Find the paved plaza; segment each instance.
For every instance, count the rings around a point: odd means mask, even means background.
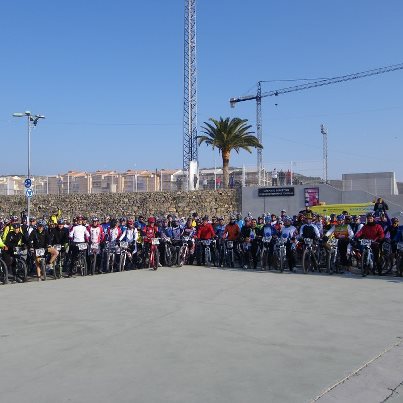
[[[228,270],[198,267],[161,268],[156,272],[145,270],[37,283],[15,284],[0,287],[0,379],[1,403],[113,402],[259,403],[264,402],[403,402],[403,282],[399,278],[313,275]]]

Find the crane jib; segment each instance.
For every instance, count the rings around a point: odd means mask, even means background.
[[[270,91],[262,93],[260,97],[275,96],[288,93],[307,89],[335,84],[342,82],[349,81],[357,79],[385,73],[403,69],[403,63],[399,64],[383,67],[362,72],[341,76],[335,77],[328,79],[323,79],[316,81],[312,82]],[[258,95],[250,95],[242,97],[230,98],[230,103],[233,107],[236,103],[251,100],[257,100]]]

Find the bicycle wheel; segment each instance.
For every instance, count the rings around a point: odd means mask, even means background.
[[[180,250],[179,255],[179,266],[182,267],[185,263],[186,265],[187,260],[188,248],[187,246],[183,245]]]
[[[211,264],[211,252],[209,247],[206,247],[205,250],[205,264],[206,266],[210,266]]]
[[[334,261],[335,253],[332,249],[327,255],[327,273],[331,275],[334,273]]]
[[[60,279],[62,276],[62,269],[61,258],[60,260],[59,256],[54,264],[54,278],[56,279]]]
[[[269,253],[268,255],[268,250],[267,248],[263,248],[263,251],[261,257],[261,266],[262,270],[266,270],[268,267],[268,259]]]
[[[279,260],[279,266],[280,272],[283,272],[286,264],[286,258],[283,247],[282,249],[281,247],[280,251]]]
[[[85,256],[81,255],[80,255],[78,259],[78,266],[79,274],[82,276],[86,276],[87,274],[87,264]]]
[[[46,272],[46,268],[45,259],[41,259],[41,272],[43,281],[46,281],[47,277]]]
[[[380,258],[380,266],[379,270],[381,275],[387,275],[391,273],[393,267],[391,254],[387,254],[383,255],[383,253]]]
[[[15,270],[15,275],[18,283],[19,282],[26,282],[27,280],[27,266],[24,260],[22,259],[16,259]]]
[[[367,262],[368,258],[368,250],[364,250],[362,255],[361,262],[361,275],[364,277],[368,275],[369,274],[369,270]]]
[[[119,267],[119,272],[121,272],[125,270],[126,258],[126,254],[124,251],[123,254],[122,252],[120,256]]]
[[[8,284],[8,269],[6,264],[1,258],[0,261],[0,283],[4,284]]]
[[[156,270],[158,269],[159,263],[159,252],[157,248],[155,248],[153,255],[154,255],[153,260],[153,269]]]
[[[311,252],[307,249],[305,249],[303,253],[302,261],[302,265],[304,274],[307,274],[311,269]]]
[[[97,256],[96,254],[92,254],[91,256],[90,263],[90,273],[91,275],[95,275],[96,269],[96,264]]]

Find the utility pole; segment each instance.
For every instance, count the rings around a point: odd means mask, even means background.
[[[327,131],[324,126],[325,125],[321,124],[321,133],[323,137],[323,178],[325,183],[327,184],[328,182],[328,152],[327,135]]]
[[[259,141],[260,144],[262,144],[262,122],[261,99],[261,81],[259,81],[258,84],[256,100],[256,108],[257,117],[256,115],[257,133],[257,137]],[[258,181],[258,185],[261,186],[262,178],[263,163],[262,156],[262,150],[261,148],[257,148],[257,159]]]
[[[188,172],[191,160],[198,162],[197,127],[197,76],[196,53],[196,0],[185,0],[185,11],[184,16],[185,21],[184,42],[184,99],[183,122],[183,170]]]

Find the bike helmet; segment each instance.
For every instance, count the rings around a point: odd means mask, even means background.
[[[32,222],[36,221],[36,218],[35,217],[31,217],[30,216],[29,221]]]
[[[20,228],[22,226],[18,223],[13,223],[12,226],[14,229]]]
[[[10,216],[10,222],[14,222],[18,221],[18,217],[14,215],[12,216]]]
[[[338,220],[336,221],[341,221],[345,220],[345,216],[342,214],[338,215],[337,215],[336,219]]]
[[[39,221],[38,219],[37,225],[40,226],[44,226],[42,227],[46,226],[46,224],[45,220],[41,219]]]
[[[122,217],[119,219],[120,223],[125,222],[127,221],[125,217]]]
[[[372,212],[368,212],[366,215],[366,217],[373,217],[374,219],[374,213]]]
[[[76,220],[78,221],[79,220],[83,220],[83,216],[81,215],[77,215]]]
[[[115,219],[112,219],[110,222],[110,226],[111,228],[115,227],[118,223],[119,222]]]
[[[393,217],[391,220],[392,223],[398,223],[399,221],[400,220],[396,217]]]
[[[209,218],[206,214],[203,218],[203,221],[208,221],[209,219]]]
[[[58,219],[57,222],[57,224],[62,225],[64,225],[64,219]]]
[[[264,221],[267,225],[268,224],[271,222],[271,216],[265,216]]]
[[[135,222],[131,219],[128,219],[127,222],[128,225],[133,225],[134,223]]]
[[[292,222],[292,218],[289,216],[285,216],[283,219],[284,223],[285,222],[287,221]]]
[[[149,224],[154,223],[156,222],[155,217],[149,217],[148,219],[148,223],[151,223]]]

